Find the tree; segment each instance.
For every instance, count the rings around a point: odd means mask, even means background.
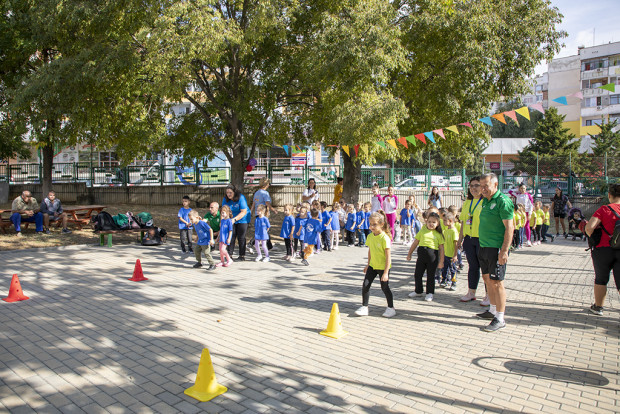
[[[602,123],[599,125],[600,129],[600,133],[591,137],[593,141],[593,156],[589,167],[595,171],[597,170],[604,174],[604,157],[607,161],[607,176],[620,176],[620,129],[617,120],[612,121],[614,122]]]
[[[552,107],[546,110],[544,117],[538,124],[534,133],[534,138],[523,150],[518,152],[520,158],[511,160],[515,165],[513,172],[524,172],[534,176],[538,170],[538,175],[548,176],[564,174],[568,173],[568,165],[572,160],[573,171],[580,172],[579,159],[579,150],[581,138],[577,138],[571,133],[569,128],[564,128],[563,123],[565,116],[558,114],[557,108]]]
[[[506,124],[493,120],[493,125],[489,133],[492,138],[532,138],[536,127],[538,123],[543,117],[542,113],[537,111],[530,111],[530,121],[520,116],[519,119],[519,125],[506,117]],[[520,102],[509,102],[500,104],[497,109],[497,113],[500,113],[517,109],[523,106]]]

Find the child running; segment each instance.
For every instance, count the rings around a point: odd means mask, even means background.
[[[331,234],[332,240],[331,242],[332,250],[338,250],[339,241],[340,235],[340,210],[341,208],[339,203],[334,203],[332,208],[331,215]]]
[[[232,260],[227,249],[230,244],[232,237],[233,224],[231,218],[232,213],[230,207],[226,205],[223,205],[218,215],[220,220],[219,227],[219,241],[220,263],[217,264],[218,268],[219,266],[228,267],[232,262]]]
[[[202,267],[202,262],[201,260],[203,251],[210,266],[207,270],[211,271],[217,268],[211,253],[211,247],[214,243],[213,236],[213,231],[205,220],[201,219],[197,211],[193,210],[189,210],[188,217],[197,233],[197,244],[194,251],[197,262],[193,267],[196,268]]]
[[[442,279],[440,285],[452,291],[456,291],[456,284],[457,280],[456,273],[457,273],[456,264],[458,260],[456,247],[459,236],[459,232],[456,228],[454,215],[450,212],[446,212],[444,216],[444,222],[445,228],[443,229],[444,245],[444,265],[442,271]]]
[[[441,228],[439,214],[434,211],[427,211],[425,224],[420,231],[416,235],[415,240],[409,250],[407,257],[407,261],[411,260],[412,254],[415,250],[419,246],[414,276],[415,282],[415,291],[410,293],[408,297],[424,297],[422,280],[425,270],[427,275],[426,294],[425,301],[432,301],[435,288],[435,274],[437,269],[443,268],[444,262],[444,239]]]
[[[311,218],[306,221],[304,232],[304,240],[305,248],[303,249],[302,264],[308,266],[310,263],[306,260],[312,255],[315,245],[317,248],[320,244],[320,231],[322,227],[322,223],[319,219],[319,210],[314,207],[311,211]]]
[[[295,224],[295,219],[292,214],[293,212],[293,204],[286,204],[284,208],[284,212],[285,218],[284,218],[281,230],[280,235],[284,240],[286,249],[286,255],[283,259],[290,262],[293,260],[292,243],[293,235]]]
[[[257,214],[254,225],[255,229],[255,247],[257,254],[255,261],[261,261],[268,262],[270,261],[269,252],[267,246],[267,240],[269,240],[269,235],[268,233],[270,226],[269,218],[265,217],[266,211],[266,205],[260,205],[256,208]],[[260,248],[262,248],[264,253],[264,259],[261,253]]]
[[[378,274],[380,277],[381,288],[387,300],[387,308],[382,316],[389,318],[396,315],[393,303],[393,295],[389,287],[389,271],[391,267],[391,239],[389,235],[390,231],[384,211],[379,211],[371,214],[369,221],[371,233],[366,240],[366,244],[369,248],[368,253],[368,262],[366,267],[364,268],[365,276],[362,289],[362,306],[354,312],[359,316],[368,316],[369,295],[370,287]]]
[[[412,242],[412,233],[411,229],[413,217],[413,211],[411,208],[411,202],[408,200],[405,201],[405,206],[400,212],[400,219],[401,231],[402,243],[405,244]]]

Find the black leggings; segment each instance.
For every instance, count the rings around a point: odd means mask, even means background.
[[[464,249],[468,264],[468,287],[472,290],[476,290],[478,286],[480,278],[480,266],[478,258],[478,254],[480,247],[479,243],[479,239],[476,237],[465,236],[463,243],[463,249]]]
[[[415,292],[419,294],[423,293],[423,285],[422,283],[425,270],[427,274],[426,293],[429,294],[433,294],[435,289],[435,274],[439,260],[439,251],[426,247],[420,246],[422,247],[418,247],[417,259],[414,276],[415,282]]]
[[[368,267],[363,284],[362,291],[363,306],[368,306],[370,293],[369,292],[372,284],[377,275],[381,277],[384,273],[384,270],[376,270],[369,266]],[[389,287],[389,281],[385,282],[381,281],[381,288],[387,300],[388,307],[393,308],[393,295]]]
[[[353,245],[355,242],[355,233],[351,231],[347,230],[346,231],[346,241],[347,241],[349,245]]]
[[[610,278],[610,272],[613,271],[616,288],[620,290],[620,250],[617,250],[610,247],[599,247],[592,250],[591,256],[595,273],[595,285],[607,285]]]
[[[290,238],[286,238],[284,239],[286,250],[286,255],[288,256],[292,256],[292,251],[291,240]]]
[[[303,254],[304,246],[304,241],[300,239],[295,238],[294,241],[294,249],[293,247],[294,252],[300,252],[300,256],[301,255]],[[298,251],[298,242],[300,247]]]
[[[540,241],[542,240],[541,233],[542,225],[536,225],[534,229],[534,233],[536,237],[536,241]]]
[[[239,245],[239,257],[245,257],[246,249],[246,235],[249,224],[247,223],[233,223],[233,228],[231,242],[227,248],[229,255],[232,256],[234,251],[235,244],[235,240],[237,240]]]
[[[521,244],[520,239],[520,231],[519,229],[515,229],[513,233],[513,238],[512,245],[515,249],[516,248]]]

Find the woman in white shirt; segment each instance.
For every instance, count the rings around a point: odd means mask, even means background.
[[[311,204],[315,201],[319,201],[319,194],[316,188],[316,183],[314,179],[310,178],[308,181],[308,185],[307,189],[303,192],[302,196],[302,200]]]
[[[383,198],[382,207],[387,219],[389,226],[390,226],[392,239],[393,241],[395,234],[395,225],[397,212],[396,212],[398,205],[398,197],[394,193],[394,188],[391,184],[388,187],[388,194]]]

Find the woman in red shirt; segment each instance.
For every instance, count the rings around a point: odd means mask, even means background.
[[[595,272],[595,280],[594,291],[595,303],[590,307],[590,311],[595,314],[601,316],[602,312],[607,290],[607,284],[610,278],[610,272],[613,271],[616,287],[620,290],[620,250],[610,247],[610,234],[613,234],[616,221],[620,219],[610,210],[612,209],[620,216],[620,184],[610,184],[608,197],[610,201],[610,205],[605,205],[601,207],[593,214],[592,218],[585,227],[585,233],[591,236],[596,228],[600,225],[607,231],[602,231],[600,242],[592,251],[591,255]]]

